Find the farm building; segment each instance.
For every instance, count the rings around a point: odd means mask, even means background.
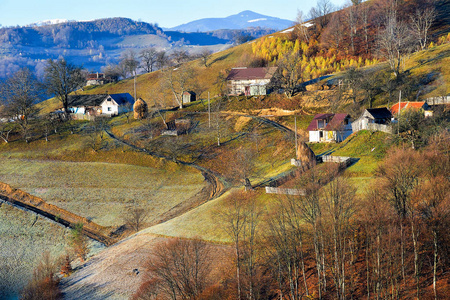
[[[306,130],[309,131],[309,142],[340,142],[344,140],[352,133],[352,129],[350,117],[348,114],[343,113],[333,114],[330,113],[326,114],[317,114],[313,119]]]
[[[128,93],[124,93],[120,94],[106,94],[84,95],[69,95],[69,112],[73,114],[96,116],[101,115],[107,115],[111,116],[118,115],[122,113],[132,111],[134,102],[134,98]]]
[[[183,91],[182,100],[183,104],[189,103],[195,101],[196,101],[196,93],[192,91],[185,91],[184,93]]]
[[[117,78],[113,78],[109,76],[105,76],[105,74],[96,72],[97,73],[91,73],[87,75],[86,80],[86,86],[101,85],[117,81]]]
[[[265,68],[261,67],[262,68],[233,68],[230,72],[227,77],[228,93],[230,95],[245,95],[247,96],[264,95],[268,94],[268,90],[267,86],[270,82],[277,69],[276,67],[269,67]]]
[[[360,130],[377,130],[386,132],[390,132],[390,128],[389,123],[391,122],[392,114],[388,109],[384,107],[385,108],[378,108],[366,109],[362,115],[356,120],[352,124],[352,129],[354,133]]]

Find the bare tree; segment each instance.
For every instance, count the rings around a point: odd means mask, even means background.
[[[2,139],[5,143],[9,143],[9,137],[12,131],[13,132],[15,128],[15,123],[8,120],[3,122],[1,120],[0,123],[0,139]]]
[[[183,101],[182,97],[184,92],[189,90],[192,85],[195,72],[190,66],[182,65],[177,68],[170,67],[164,70],[163,75],[167,86],[171,91],[177,104],[178,104],[180,108],[183,108]]]
[[[179,66],[181,64],[190,60],[190,56],[188,52],[185,50],[179,49],[175,49],[170,56],[172,61],[175,66]]]
[[[132,228],[135,232],[138,232],[142,227],[143,222],[145,221],[148,215],[147,211],[146,210],[135,203],[134,204],[126,208],[123,218],[126,224]]]
[[[125,76],[122,69],[119,65],[113,64],[109,64],[103,68],[103,71],[105,75],[105,77],[111,78],[112,80],[116,81],[121,77],[125,77]]]
[[[47,65],[45,69],[44,84],[50,94],[55,95],[62,103],[65,114],[68,115],[69,101],[69,94],[75,91],[83,85],[85,81],[81,68],[73,64],[69,63],[65,59],[55,60],[51,60],[51,59],[47,61]]]
[[[330,227],[331,243],[329,249],[332,259],[332,263],[330,267],[334,280],[336,292],[336,299],[346,299],[346,278],[347,274],[346,265],[348,260],[346,246],[348,237],[350,232],[350,222],[351,216],[356,212],[355,199],[355,190],[343,177],[337,177],[326,186],[321,196],[324,204],[324,211]]]
[[[168,65],[169,59],[167,53],[164,51],[160,51],[157,53],[156,64],[157,68],[161,70],[162,69],[163,69]]]
[[[210,57],[211,57],[212,51],[207,49],[203,49],[198,55],[201,60],[201,61],[205,67],[208,67],[208,65],[207,63]]]
[[[139,65],[139,62],[135,51],[131,49],[124,51],[121,55],[119,66],[123,69],[124,73],[124,77],[127,77],[128,74],[132,75],[136,75],[137,69]]]
[[[146,72],[148,73],[153,72],[153,69],[157,61],[158,53],[156,49],[154,48],[146,48],[148,49],[144,49],[140,52],[141,64]]]
[[[286,96],[290,98],[296,94],[300,90],[299,86],[304,80],[304,73],[302,69],[302,61],[301,56],[299,52],[292,52],[288,53],[278,60],[278,69],[273,78],[271,84],[272,87],[280,88],[283,89]]]
[[[316,26],[323,28],[328,24],[329,18],[329,14],[335,10],[334,6],[330,0],[318,0],[317,5],[317,6],[310,9],[309,15],[311,19],[315,19]]]
[[[307,42],[309,41],[309,35],[308,28],[305,23],[305,18],[304,13],[300,10],[297,11],[296,23],[296,27],[299,31],[300,32],[300,36]]]
[[[8,136],[12,128],[8,123],[12,120],[14,123],[18,124],[22,132],[23,138],[28,142],[28,134],[30,127],[30,119],[37,111],[34,105],[39,101],[39,96],[38,81],[28,69],[24,68],[15,73],[12,77],[8,78],[0,87],[2,101],[4,106],[2,110],[2,114],[7,120],[6,125],[2,126],[5,134],[2,134],[3,139],[6,143],[8,140]]]
[[[436,17],[436,11],[434,7],[428,7],[423,9],[416,9],[415,13],[410,16],[411,20],[411,24],[414,35],[418,42],[422,50],[427,46],[427,42],[430,29]]]
[[[41,259],[39,264],[34,271],[31,281],[28,284],[21,292],[20,299],[29,300],[38,300],[42,299],[55,300],[62,299],[61,291],[58,286],[59,280],[55,275],[57,269],[55,264],[52,259],[49,252],[44,252]]]
[[[412,48],[413,42],[408,26],[405,22],[398,21],[395,14],[388,18],[384,29],[379,31],[377,39],[378,49],[377,49],[380,56],[386,59],[389,63],[391,69],[397,78],[400,74],[404,57],[411,52]]]
[[[271,217],[269,221],[270,235],[268,239],[273,248],[277,259],[279,284],[286,282],[290,299],[301,299],[303,294],[309,295],[308,285],[306,279],[306,273],[303,246],[303,239],[304,233],[301,224],[300,210],[297,202],[300,200],[296,197],[291,196],[284,198],[278,198],[277,214]],[[283,290],[283,285],[281,285],[279,290]],[[301,287],[302,285],[303,280],[304,288]]]
[[[168,299],[176,300],[181,299],[185,300],[192,299],[197,299],[209,283],[209,278],[211,271],[211,266],[210,248],[205,242],[197,240],[191,240],[173,239],[166,242],[162,242],[155,248],[153,256],[147,261],[148,275],[148,279],[142,284],[140,291],[140,295],[136,295],[134,299],[149,299],[144,297],[149,294],[153,294],[157,291],[159,296]]]
[[[106,144],[106,138],[105,131],[108,127],[107,119],[104,117],[97,117],[92,121],[84,128],[84,134],[88,137],[86,142],[88,147],[91,148],[95,152],[103,148]]]

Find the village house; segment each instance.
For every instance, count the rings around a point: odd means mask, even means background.
[[[241,95],[250,96],[265,95],[269,93],[267,86],[270,82],[277,69],[276,67],[263,67],[259,68],[233,68],[230,72],[227,77],[228,95]]]
[[[118,80],[111,77],[107,77],[104,73],[95,72],[97,73],[91,73],[87,75],[86,80],[86,86],[101,85],[116,81]]]
[[[352,129],[354,133],[360,130],[372,130],[377,131],[390,132],[390,123],[392,118],[392,114],[387,108],[383,107],[384,108],[376,108],[366,109],[362,115],[356,120],[352,124]]]
[[[346,139],[352,132],[351,120],[349,115],[344,113],[340,113],[336,114],[327,113],[325,114],[317,114],[313,119],[306,130],[309,132],[309,142],[340,142]]]
[[[111,116],[118,115],[122,113],[131,111],[133,110],[134,98],[128,93],[123,93],[119,94],[105,94],[83,95],[69,95],[68,104],[69,102],[69,112],[76,115],[87,115],[92,116],[107,115]]]
[[[393,105],[390,110],[393,116],[397,116],[402,111],[407,110],[409,109],[418,111],[420,110],[424,112],[425,117],[427,117],[432,116],[432,112],[430,109],[429,105],[424,101],[419,101],[421,102],[400,102]]]

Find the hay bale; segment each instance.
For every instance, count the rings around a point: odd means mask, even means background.
[[[298,147],[297,152],[297,160],[300,160],[302,163],[302,165],[311,167],[315,165],[316,163],[316,158],[314,153],[305,142],[301,142]]]
[[[144,119],[147,117],[148,113],[148,106],[146,102],[140,98],[134,103],[133,107],[134,113],[134,118],[137,119]]]

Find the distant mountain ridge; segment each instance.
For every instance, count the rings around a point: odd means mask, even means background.
[[[251,27],[256,27],[272,29],[278,31],[292,26],[293,21],[259,14],[249,10],[245,10],[237,14],[222,18],[206,18],[197,20],[168,29],[172,31],[197,32],[206,32],[224,29],[245,29]]]
[[[91,71],[100,71],[105,65],[117,63],[122,52],[131,49],[138,53],[143,49],[151,47],[169,52],[182,47],[191,53],[198,53],[206,46],[208,50],[216,51],[226,48],[238,41],[239,37],[257,38],[291,26],[293,22],[259,14],[249,11],[244,12],[221,19],[206,19],[210,25],[202,27],[204,31],[199,30],[197,25],[196,30],[165,31],[155,24],[137,21],[127,18],[108,18],[89,21],[77,21],[61,19],[47,20],[20,27],[6,27],[0,28],[0,79],[10,76],[22,67],[28,67],[35,71],[42,76],[45,65],[45,60],[63,57],[73,63],[80,65]],[[199,20],[193,23],[203,23]]]

